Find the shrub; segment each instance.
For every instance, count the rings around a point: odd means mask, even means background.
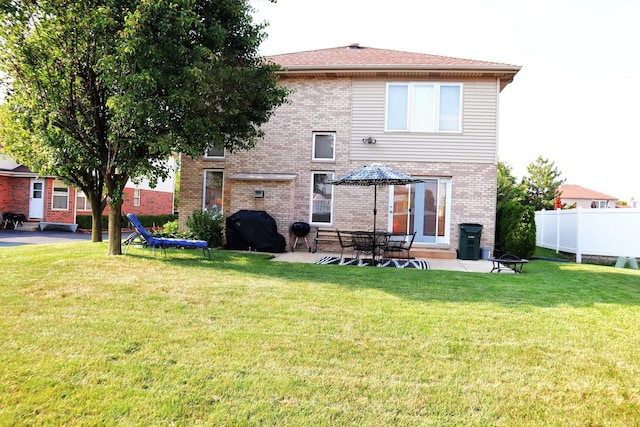
[[[534,210],[533,206],[525,206],[517,202],[506,202],[499,208],[497,218],[496,251],[502,253],[509,253],[524,258],[530,258],[534,253],[536,246],[536,230]]]
[[[222,246],[223,241],[224,219],[224,215],[220,213],[214,214],[213,215],[207,211],[201,211],[195,210],[190,217],[187,217],[186,224],[190,231],[189,233],[191,238],[208,241],[210,249]]]
[[[176,219],[177,220],[170,221],[164,224],[163,228],[163,232],[169,235],[177,235],[178,233],[178,225],[179,221]]]

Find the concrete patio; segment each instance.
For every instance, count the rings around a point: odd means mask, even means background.
[[[471,272],[490,273],[492,268],[492,262],[487,260],[471,260],[449,259],[425,259],[429,264],[430,270],[438,270],[461,271]],[[327,256],[339,257],[341,253],[321,251],[314,253],[303,250],[298,251],[274,254],[274,261],[308,263],[314,263],[321,258]],[[504,273],[508,274],[511,272],[503,271]]]

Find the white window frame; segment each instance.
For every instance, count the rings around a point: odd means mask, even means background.
[[[76,194],[76,210],[83,211],[90,211],[91,207],[89,205],[88,199],[86,195],[83,191],[77,189]]]
[[[333,171],[312,171],[311,174],[310,185],[309,208],[309,221],[311,225],[320,226],[329,226],[333,224],[334,214],[333,215],[334,205],[334,189],[332,184],[322,184],[323,188],[328,188],[331,192],[331,197],[327,200],[315,200],[314,196],[321,193],[315,193],[315,175],[327,175],[326,181],[333,180],[335,175]],[[329,213],[329,221],[314,221],[314,211],[322,204],[328,204],[328,212],[326,212],[326,206],[322,208],[324,214]]]
[[[139,188],[134,188],[133,199],[133,206],[139,207],[140,205],[141,207],[141,189]]]
[[[226,150],[223,147],[222,151],[222,154],[215,155],[211,155],[209,154],[209,150],[215,148],[217,149],[217,147],[214,147],[212,143],[206,151],[205,150],[204,158],[207,159],[217,159],[222,160],[220,159],[225,159]]]
[[[337,136],[336,132],[313,132],[312,137],[312,161],[333,162],[335,161],[336,151],[336,146]],[[318,136],[329,136],[333,138],[332,157],[316,157],[316,145]]]
[[[69,210],[69,186],[65,184],[59,180],[54,180],[53,184],[52,197],[52,201],[51,206],[52,210],[60,211]],[[55,207],[55,202],[56,198],[64,198],[66,202],[65,203],[65,207]],[[60,190],[64,188],[65,192]]]
[[[202,200],[202,209],[216,214],[224,212],[224,170],[220,169],[205,169],[203,175]],[[218,173],[221,175],[221,179],[220,194],[215,194],[215,200],[212,197],[214,194],[207,194],[207,175],[210,173]],[[220,204],[218,207],[217,199],[220,198]],[[210,203],[207,206],[207,201]]]
[[[412,132],[435,133],[462,133],[463,97],[463,84],[456,82],[426,82],[389,82],[386,87],[385,106],[385,131],[390,132]],[[441,99],[440,95],[443,87],[455,87],[459,88],[458,105],[457,129],[451,130],[445,129],[441,127],[442,123],[443,113],[440,103]],[[404,128],[389,128],[390,110],[391,108],[390,103],[389,92],[391,87],[404,87],[407,89],[406,122]],[[421,107],[433,114],[431,126],[420,126],[417,120],[413,116],[417,109],[415,102],[417,89],[427,88],[433,87],[433,99],[431,105],[424,105]]]

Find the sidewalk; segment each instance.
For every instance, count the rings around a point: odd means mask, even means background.
[[[470,272],[476,272],[489,273],[492,268],[492,262],[487,260],[471,260],[449,259],[425,259],[429,264],[430,269],[435,270],[463,271]],[[320,251],[313,253],[303,250],[283,253],[281,254],[274,254],[275,257],[273,261],[307,263],[312,263],[325,256],[329,256],[340,257],[339,253]],[[504,273],[508,273],[506,270]]]

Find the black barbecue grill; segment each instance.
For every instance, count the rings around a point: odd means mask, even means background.
[[[310,253],[311,249],[309,245],[306,237],[310,231],[311,228],[309,224],[305,222],[294,222],[291,226],[291,232],[296,236],[294,244],[292,247],[292,253],[296,249],[299,238],[303,238]]]

